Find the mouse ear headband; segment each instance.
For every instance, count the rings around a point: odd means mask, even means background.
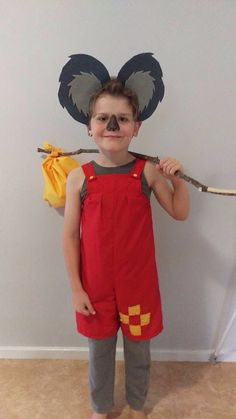
[[[93,93],[101,88],[111,78],[105,66],[99,61],[90,55],[82,54],[71,55],[69,60],[62,69],[59,80],[60,84],[58,95],[60,103],[64,109],[64,106],[71,116],[79,122],[88,125],[89,121],[89,102]],[[153,53],[141,53],[130,59],[120,70],[117,77],[123,84],[123,85],[136,93],[139,103],[138,120],[142,121],[150,117],[155,110],[160,101],[162,101],[164,94],[164,85],[162,79],[162,71],[159,62],[152,57]]]

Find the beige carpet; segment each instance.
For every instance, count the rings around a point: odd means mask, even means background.
[[[87,361],[59,360],[0,360],[0,419],[88,419],[90,414],[87,373]],[[221,363],[214,365],[206,363],[168,362],[153,362],[152,367],[150,391],[146,405],[146,411],[149,419],[236,419],[236,363]],[[128,409],[125,402],[124,395],[123,363],[118,360],[116,378],[115,407],[110,419],[128,419]]]

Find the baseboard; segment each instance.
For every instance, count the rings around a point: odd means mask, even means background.
[[[0,359],[63,359],[88,360],[88,347],[35,347],[13,346],[2,346],[0,349]],[[164,350],[152,349],[152,361],[168,361],[191,362],[208,362],[214,352],[211,350]],[[215,362],[236,362],[236,351],[232,351],[225,353],[220,353]],[[117,360],[123,360],[123,349],[118,347],[117,350]]]

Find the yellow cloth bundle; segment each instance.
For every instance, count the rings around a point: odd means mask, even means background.
[[[44,179],[43,199],[49,202],[50,205],[55,208],[63,207],[65,205],[66,193],[66,180],[68,175],[71,170],[79,166],[78,162],[72,158],[68,156],[58,156],[58,153],[63,152],[63,149],[57,148],[45,142],[43,145],[43,148],[50,151],[50,155],[44,160],[41,167]]]

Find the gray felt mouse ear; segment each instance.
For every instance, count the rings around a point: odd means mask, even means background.
[[[139,107],[138,120],[142,121],[150,117],[155,110],[158,104],[164,98],[164,85],[162,79],[162,71],[159,62],[152,57],[153,53],[141,53],[130,59],[121,69],[117,77],[127,87],[134,91],[138,97]]]
[[[70,56],[70,59],[62,69],[59,80],[60,86],[58,93],[59,100],[61,105],[66,108],[70,115],[76,120],[84,124],[88,125],[89,121],[89,103],[91,95],[97,90],[102,87],[103,84],[111,78],[105,66],[99,61],[93,57],[85,54],[77,54]]]

